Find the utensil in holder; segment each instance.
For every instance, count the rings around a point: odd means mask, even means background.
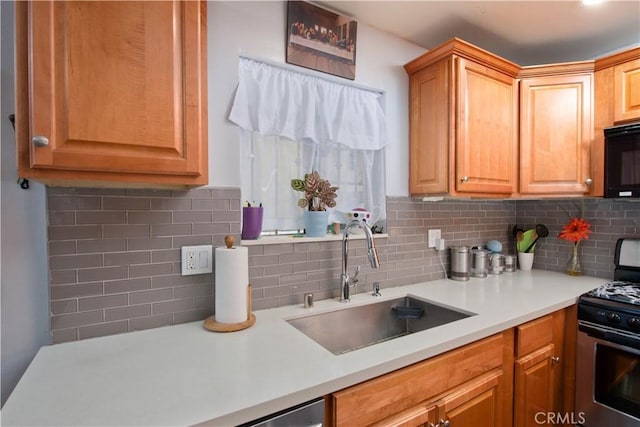
[[[259,238],[262,231],[263,215],[263,206],[257,207],[243,207],[242,227],[241,238],[244,240],[255,240]]]

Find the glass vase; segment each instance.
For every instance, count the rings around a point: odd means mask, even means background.
[[[578,251],[579,243],[574,243],[570,257],[566,269],[568,275],[575,276],[581,276],[583,273],[582,266],[579,255]]]

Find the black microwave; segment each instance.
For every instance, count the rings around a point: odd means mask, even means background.
[[[605,128],[604,131],[605,142],[604,193],[604,198],[640,198],[640,122]]]

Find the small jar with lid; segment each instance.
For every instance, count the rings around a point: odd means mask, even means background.
[[[515,272],[516,268],[516,256],[514,255],[505,255],[504,258],[504,271],[507,272]]]
[[[483,278],[487,277],[488,273],[488,251],[481,247],[473,247],[471,250],[471,268],[470,273],[471,277],[479,278]]]
[[[456,247],[451,247],[451,265],[450,277],[452,280],[463,281],[468,281],[470,277],[470,254],[468,246],[460,246]]]

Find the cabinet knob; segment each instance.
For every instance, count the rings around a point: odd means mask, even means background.
[[[439,423],[440,426],[443,427],[450,427],[451,424],[449,419],[443,420],[442,418]]]
[[[49,145],[49,141],[47,137],[41,135],[37,135],[32,138],[32,143],[37,147],[44,147]]]
[[[554,357],[551,357],[551,361],[554,363],[559,364],[560,362],[560,357],[556,356],[552,356]]]
[[[585,180],[585,184],[588,186],[590,186],[593,182],[594,181],[590,178],[588,178]]]
[[[463,183],[467,183],[468,181],[468,176],[463,176],[460,181]]]

